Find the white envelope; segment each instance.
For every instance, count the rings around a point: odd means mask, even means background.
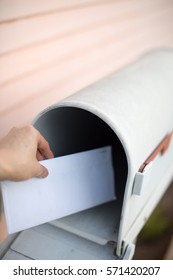
[[[15,182],[5,181],[1,182],[1,186],[8,233],[13,233],[56,219],[84,210],[101,204],[115,199],[114,170],[113,172],[111,146],[105,147],[70,155],[60,157],[43,161],[40,163],[49,169],[49,176],[44,179],[35,178],[20,182]]]

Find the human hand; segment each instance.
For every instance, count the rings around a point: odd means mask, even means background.
[[[33,127],[34,126],[29,125],[24,127],[18,128],[13,128],[0,142],[0,180],[22,181],[33,177],[44,178],[48,176],[48,170],[38,162],[41,160],[53,158],[53,154],[50,148],[48,143],[42,135]]]

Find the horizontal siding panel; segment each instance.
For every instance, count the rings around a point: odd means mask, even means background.
[[[44,43],[43,45],[37,46],[4,56],[0,56],[0,86],[9,83],[16,78],[20,79],[23,76],[52,66],[56,64],[57,65],[62,62],[75,57],[78,59],[78,54],[79,56],[82,52],[85,56],[85,52],[89,52],[96,48],[99,50],[107,42],[113,41],[113,38],[119,41],[120,41],[127,32],[133,30],[136,24],[136,20],[127,21],[122,23],[118,23],[111,19],[104,24],[100,25],[96,28],[89,29],[85,31],[70,35],[64,38],[54,40],[54,41]],[[11,65],[15,65],[15,67],[10,67]]]
[[[129,33],[134,34],[135,31],[137,36],[145,23],[145,29],[150,28],[155,21],[159,22],[157,28],[163,28],[162,22],[163,16],[169,21],[171,26],[172,21],[173,8],[169,9],[167,8],[164,12],[159,11],[155,12],[154,17],[151,12],[146,15],[138,14],[131,18],[117,21],[116,19],[110,19],[99,25],[74,34],[69,34],[69,36],[62,38],[58,38],[52,41],[43,43],[43,44],[31,47],[17,52],[13,52],[7,55],[0,56],[0,87],[5,83],[10,82],[16,78],[21,78],[32,73],[43,69],[44,68],[51,67],[51,65],[58,64],[63,61],[68,59],[72,56],[76,56],[77,53],[85,52],[90,51],[91,48],[101,48],[102,44],[107,40],[109,42],[111,37],[116,38],[117,42],[123,41],[123,36],[128,36]]]
[[[144,17],[139,15],[139,16],[129,20],[125,20],[118,22],[115,20],[110,19],[103,24],[88,30],[67,36],[67,37],[59,39],[49,42],[43,44],[39,46],[34,47],[4,56],[0,56],[0,85],[21,77],[32,72],[35,72],[51,66],[57,64],[57,65],[61,62],[77,55],[81,53],[89,52],[90,50],[95,48],[100,49],[105,42],[110,42],[111,38],[119,42],[131,32],[132,36],[136,31],[136,36],[139,31],[139,27],[143,28],[142,27],[146,20],[146,16]],[[152,15],[148,14],[147,17],[147,23],[145,28],[149,28],[155,19],[156,21],[156,16],[162,18],[163,14],[154,15],[154,19]],[[172,14],[170,10],[165,12],[165,16],[171,18]],[[15,67],[10,67],[11,65],[15,65]]]
[[[58,10],[72,9],[76,9],[79,7],[84,6],[97,5],[100,3],[107,2],[111,2],[115,0],[65,0],[61,1],[57,0],[32,0],[28,1],[24,0],[1,0],[0,3],[0,22],[5,21],[9,21],[25,17],[32,16],[38,16],[36,15],[50,12],[48,13],[54,12]]]
[[[101,5],[90,7],[86,7],[75,10],[70,10],[54,13],[56,14],[46,14],[41,16],[28,18],[16,21],[9,23],[4,23],[0,24],[0,37],[1,41],[0,48],[0,54],[6,53],[12,51],[36,44],[40,44],[48,40],[53,40],[58,37],[64,36],[68,36],[71,32],[83,32],[83,28],[88,28],[92,29],[96,24],[100,24],[104,21],[108,20],[113,17],[118,20],[129,19],[134,17],[139,13],[147,14],[152,10],[154,14],[159,8],[162,12],[163,6],[163,0],[153,0],[150,5],[149,1],[143,1],[137,4],[137,2],[132,0],[127,2],[127,5],[124,5],[124,1],[115,1],[108,4],[104,3]],[[156,1],[158,5],[152,5]],[[136,3],[135,5],[131,5],[132,3]],[[165,0],[169,3],[171,1]],[[167,3],[167,9],[169,6]]]
[[[103,67],[103,72],[105,66],[113,56],[113,54],[116,50],[116,49],[113,43],[111,46],[110,42],[105,42],[103,47],[99,50],[96,48],[91,49],[90,52],[85,53],[77,54],[77,58],[74,56],[69,59],[58,64],[51,68],[45,69],[31,76],[27,76],[26,78],[18,80],[15,82],[0,89],[1,102],[0,109],[1,107],[0,116],[1,116],[7,112],[12,110],[12,108],[23,100],[34,98],[38,95],[43,95],[45,91],[49,91],[49,89],[56,86],[57,88],[63,82],[65,87],[65,81],[68,80],[80,84],[81,73],[87,76],[91,74],[91,70],[93,75],[98,72],[98,70],[96,62],[104,60],[104,65],[100,65],[99,67]],[[106,56],[109,55],[109,58]]]
[[[114,3],[111,5],[104,5],[96,7],[86,7],[82,9],[78,10],[73,10],[54,14],[50,14],[35,18],[24,19],[10,23],[0,25],[0,36],[1,40],[0,49],[0,53],[8,52],[19,48],[45,41],[45,40],[54,39],[61,36],[67,36],[73,32],[83,32],[83,28],[88,28],[92,29],[95,24],[99,24],[103,21],[109,20],[110,17],[114,17],[117,15],[116,4]]]
[[[68,55],[68,48],[66,49],[61,45],[59,51],[57,48],[57,56],[56,58],[52,51],[48,51],[53,57],[52,65],[47,65],[42,69],[35,73],[32,73],[3,86],[0,87],[0,96],[1,100],[0,113],[1,116],[7,111],[11,110],[13,106],[28,98],[32,98],[38,94],[42,93],[56,85],[56,86],[68,77],[74,78],[74,74],[84,70],[87,76],[88,74],[88,64],[92,70],[97,72],[96,63],[102,56],[106,58],[109,53],[110,60],[122,49],[127,50],[131,44],[135,48],[139,43],[144,45],[149,41],[151,45],[153,40],[159,39],[161,35],[165,37],[164,44],[160,42],[160,46],[166,46],[166,33],[169,39],[169,34],[166,27],[165,29],[162,24],[155,26],[153,23],[157,18],[147,16],[147,20],[145,25],[146,29],[140,34],[140,27],[142,27],[146,19],[141,18],[136,22],[128,22],[120,27],[107,30],[105,28],[105,34],[101,33],[100,40],[98,35],[95,43],[85,47],[85,43],[82,50],[78,49],[74,52]],[[160,14],[156,20],[160,23],[161,16]],[[42,53],[42,57],[46,57],[46,53]],[[67,50],[64,56],[62,52]],[[117,67],[115,60],[113,65]],[[9,64],[5,72],[8,72]],[[105,60],[105,64],[110,62]],[[129,32],[132,36],[128,36]]]
[[[140,1],[141,3],[137,0],[120,0],[122,1],[114,0],[60,0],[62,1],[56,0],[1,0],[0,3],[0,23],[6,21],[8,22],[24,18],[33,17],[50,13],[54,13],[60,11],[67,10],[71,10],[78,9],[82,7],[84,8],[88,6],[92,6],[91,7],[105,4],[108,5],[114,2],[119,6],[116,8],[126,9],[126,8],[130,9],[131,7],[140,6],[146,7],[149,5],[150,9],[152,4],[159,6],[163,4],[163,0],[152,0],[152,2],[148,0],[144,1]],[[173,1],[171,0],[165,0],[166,3]]]

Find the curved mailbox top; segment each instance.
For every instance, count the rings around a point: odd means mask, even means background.
[[[163,139],[169,133],[173,130],[173,51],[157,51],[144,56],[138,61],[127,68],[109,76],[98,82],[84,89],[60,102],[57,106],[72,106],[82,108],[95,114],[108,123],[118,136],[124,147],[129,161],[133,166],[135,171],[139,168],[141,164]]]

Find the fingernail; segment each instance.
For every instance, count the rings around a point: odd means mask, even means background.
[[[49,173],[47,169],[45,167],[41,170],[43,171],[36,177],[41,178],[46,178],[47,177]]]

